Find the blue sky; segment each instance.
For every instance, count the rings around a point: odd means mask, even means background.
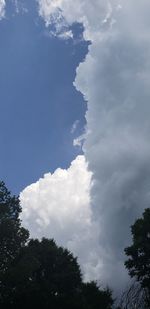
[[[50,36],[46,28],[42,19],[38,16],[38,12],[35,1],[27,1],[25,6],[29,12],[17,14],[15,11],[15,7],[12,1],[7,1],[6,17],[0,21],[0,39],[1,43],[0,54],[0,136],[1,140],[0,163],[0,169],[1,177],[13,192],[18,193],[25,187],[40,178],[46,172],[52,172],[58,167],[68,167],[73,158],[82,151],[78,148],[73,147],[73,139],[82,133],[85,123],[85,116],[86,105],[81,94],[73,87],[73,82],[75,78],[75,72],[78,65],[84,58],[87,52],[88,45],[85,41],[81,40],[83,29],[80,24],[75,24],[71,27],[77,40],[63,40],[56,38]],[[71,134],[71,127],[76,120],[79,120],[77,131]]]

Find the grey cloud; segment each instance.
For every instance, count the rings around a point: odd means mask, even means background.
[[[123,251],[124,247],[128,245],[130,240],[130,226],[141,213],[145,207],[149,207],[150,201],[150,146],[149,142],[150,130],[150,71],[149,63],[150,45],[149,41],[150,23],[145,22],[145,15],[150,8],[150,4],[145,2],[138,5],[136,1],[126,1],[127,3],[117,15],[115,15],[116,21],[112,28],[108,30],[102,40],[94,41],[90,48],[85,62],[79,66],[75,83],[77,89],[82,92],[87,101],[88,109],[86,116],[87,122],[87,134],[84,146],[84,151],[86,158],[93,173],[94,184],[91,191],[92,209],[100,225],[100,233],[99,244],[103,252],[105,249],[105,265],[103,269],[103,276],[104,280],[109,278],[112,284],[120,285],[118,278],[114,280],[114,272],[119,272],[124,277],[123,261],[124,261]],[[138,27],[138,34],[136,26],[140,19]],[[131,23],[136,19],[135,25]]]

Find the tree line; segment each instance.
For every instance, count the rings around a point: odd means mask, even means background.
[[[131,228],[132,236],[132,245],[124,250],[128,258],[125,264],[131,277],[135,278],[135,282],[129,289],[123,293],[118,307],[115,306],[115,302],[110,288],[100,288],[96,281],[84,282],[80,267],[77,260],[70,251],[57,245],[54,239],[43,238],[42,240],[29,238],[29,231],[22,226],[20,218],[21,208],[20,202],[18,197],[12,196],[6,187],[4,182],[0,181],[0,185],[0,307],[3,308],[7,307],[14,308],[20,307],[25,309],[29,306],[35,306],[43,308],[60,309],[109,309],[116,308],[121,309],[144,308],[150,308],[150,209],[146,209],[142,218],[138,219]]]

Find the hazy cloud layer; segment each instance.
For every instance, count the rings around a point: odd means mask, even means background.
[[[81,257],[84,250],[87,260],[90,255],[91,237],[94,239],[92,252],[99,253],[99,261],[95,258],[95,265],[100,265],[98,275],[102,280],[116,287],[126,282],[126,273],[123,266],[123,249],[129,242],[130,232],[129,227],[145,207],[149,207],[150,201],[150,146],[149,142],[150,130],[150,62],[149,58],[150,50],[150,23],[149,18],[150,2],[146,0],[128,0],[124,2],[119,1],[87,0],[71,1],[65,0],[39,0],[39,13],[44,19],[47,25],[52,22],[56,23],[61,32],[75,22],[82,22],[85,28],[84,38],[93,41],[85,61],[78,66],[75,84],[77,90],[81,91],[87,101],[88,110],[86,114],[87,126],[86,136],[83,148],[86,159],[93,174],[93,183],[90,195],[88,190],[88,206],[84,204],[86,216],[89,208],[88,217],[94,228],[90,230],[86,220],[80,221],[75,226],[70,223],[73,217],[67,217],[69,223],[67,225],[62,212],[60,216],[64,220],[65,238],[61,230],[61,221],[59,214],[59,210],[55,216],[55,210],[58,206],[52,207],[51,219],[56,224],[49,224],[47,228],[55,232],[54,237],[60,241],[64,239],[64,245],[68,245],[67,236],[71,239],[77,237],[79,241],[75,245],[75,251]],[[28,214],[29,225],[37,234],[37,228],[33,224],[34,213],[32,199],[37,183],[24,190],[22,197],[28,192],[28,197],[23,215]],[[78,235],[82,234],[82,228],[84,228],[84,234],[90,243],[89,247],[83,244]],[[49,192],[42,201],[43,205],[47,205],[54,199]],[[74,218],[78,217],[84,208],[80,199]],[[42,208],[40,203],[39,211],[45,211],[48,221],[50,214],[46,206]],[[57,193],[55,199],[59,203],[59,187],[56,180],[55,186]],[[68,195],[64,195],[64,205],[67,205]],[[43,179],[43,190],[46,190],[46,184]],[[78,182],[82,184],[82,177],[78,177]],[[74,186],[74,195],[78,192]],[[97,226],[93,220],[92,215],[97,222]],[[86,164],[83,168],[86,174]],[[58,218],[56,223],[54,217]],[[79,190],[79,195],[83,196]]]

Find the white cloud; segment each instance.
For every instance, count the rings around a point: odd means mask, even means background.
[[[102,262],[99,258],[99,250],[96,246],[98,243],[98,235],[99,231],[96,224],[92,218],[92,214],[90,206],[90,190],[92,182],[92,175],[89,171],[84,156],[78,156],[67,170],[57,169],[54,174],[48,173],[43,178],[27,187],[20,195],[21,204],[23,209],[22,215],[23,225],[29,229],[32,237],[46,237],[53,238],[60,244],[70,249],[75,255],[79,256],[79,262],[81,263],[86,279],[93,278],[97,279],[98,270],[101,266]],[[87,255],[87,250],[90,253]]]
[[[6,5],[5,0],[0,0],[0,21],[5,15],[5,7]]]
[[[63,40],[69,39],[73,39],[73,34],[71,30],[66,30],[68,31],[63,31],[63,32],[58,34],[58,37],[61,39],[65,39]]]
[[[76,120],[73,124],[71,128],[71,134],[75,134],[74,133],[76,130],[79,124],[79,120]]]
[[[84,132],[83,134],[73,140],[73,146],[78,147],[82,149],[83,144],[86,137],[86,135]]]

